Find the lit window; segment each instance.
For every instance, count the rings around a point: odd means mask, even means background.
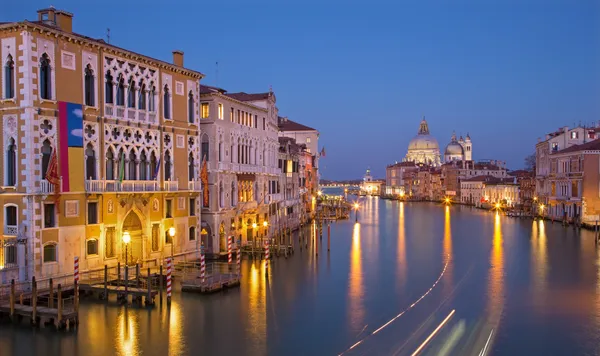
[[[218,118],[222,120],[224,119],[223,104],[218,104]]]
[[[311,143],[311,138],[309,137],[306,138],[306,143]]]
[[[203,118],[208,118],[209,116],[209,104],[207,103],[202,103],[201,108],[202,119]]]
[[[578,137],[578,132],[574,131],[572,131],[571,134],[571,139],[577,139]]]

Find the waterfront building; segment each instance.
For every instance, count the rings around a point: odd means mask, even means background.
[[[549,176],[551,170],[550,159],[550,155],[571,147],[576,145],[580,145],[597,139],[600,131],[600,125],[594,126],[579,126],[574,128],[570,128],[566,126],[546,135],[543,141],[539,139],[535,147],[536,167],[536,195],[540,203],[547,205],[551,194],[551,186]]]
[[[543,214],[556,219],[593,224],[600,218],[600,138],[589,142],[569,147],[549,154],[549,162],[550,170],[545,180],[550,187],[546,205]]]
[[[388,195],[394,195],[403,196],[408,192],[405,189],[405,183],[404,178],[405,172],[412,171],[417,171],[418,167],[415,163],[411,161],[405,162],[398,162],[394,164],[386,166],[386,171],[385,194]]]
[[[289,137],[279,137],[279,142],[278,165],[281,169],[281,173],[279,177],[279,184],[282,188],[282,200],[277,206],[273,223],[277,229],[285,227],[294,229],[298,227],[301,220],[306,219],[306,204],[305,206],[306,194],[305,187],[301,178],[301,169],[300,165],[302,154],[307,148],[304,144],[298,145],[294,139]]]
[[[519,191],[519,186],[516,181],[515,177],[498,178],[490,175],[482,175],[464,179],[460,181],[460,200],[462,204],[474,205],[478,207],[493,207],[497,204],[504,208],[512,208],[520,204]]]
[[[519,188],[519,196],[520,206],[517,208],[520,208],[524,214],[529,215],[535,214],[537,211],[537,197],[535,193],[535,172],[526,170],[518,170],[509,172],[509,175],[516,177]]]
[[[279,150],[276,97],[272,91],[261,93],[228,93],[225,89],[202,85],[200,89],[201,113],[201,147],[202,157],[207,163],[207,183],[202,199],[202,228],[205,233],[205,248],[208,253],[223,254],[227,252],[227,236],[234,236],[235,242],[250,243],[254,242],[258,236],[264,236],[270,230],[285,188],[280,185],[281,166],[278,158]]]
[[[1,168],[3,184],[0,195],[1,217],[4,223],[0,252],[0,278],[24,280],[65,274],[73,271],[74,257],[80,257],[80,270],[123,262],[158,263],[166,256],[191,253],[197,250],[200,212],[198,199],[200,188],[198,164],[199,156],[199,82],[203,74],[184,68],[184,52],[174,50],[172,64],[73,32],[73,14],[52,8],[39,10],[37,21],[20,21],[0,24],[0,54],[2,61],[0,96],[3,154]],[[127,231],[131,239],[127,246],[122,238]],[[167,232],[173,226],[177,234],[172,238]]]
[[[376,180],[374,180],[371,174],[370,169],[367,169],[362,182],[360,186],[360,190],[361,194],[372,195],[376,196],[380,195],[382,186],[383,186],[383,182]]]
[[[462,201],[460,188],[461,188],[460,182],[463,180],[478,176],[489,176],[499,178],[503,178],[507,177],[506,163],[498,160],[482,160],[477,162],[471,161],[453,161],[443,164],[441,168],[444,194],[448,196],[456,196],[457,200]]]
[[[419,198],[433,201],[437,201],[443,198],[442,190],[441,173],[441,169],[434,168],[427,166],[422,166],[416,174],[416,178],[418,183],[417,190],[415,196]]]
[[[306,145],[306,151],[315,156],[313,168],[317,169],[318,174],[320,175],[318,170],[319,166],[319,158],[324,152],[323,150],[319,151],[318,148],[319,131],[313,128],[291,120],[286,117],[278,117],[278,133],[280,137],[288,137],[294,139],[297,144],[302,144]],[[317,180],[318,182],[319,177],[318,175]]]

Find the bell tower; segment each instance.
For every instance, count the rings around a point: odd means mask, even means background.
[[[465,160],[470,161],[472,160],[472,143],[469,135],[468,132],[465,138],[464,149]]]

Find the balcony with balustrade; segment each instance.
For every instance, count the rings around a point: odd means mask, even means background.
[[[119,119],[132,121],[142,123],[157,124],[157,115],[155,111],[144,110],[106,103],[104,106],[105,112],[105,116],[109,118]]]
[[[201,191],[202,187],[201,186],[201,181],[189,181],[188,184],[188,190],[197,192]]]
[[[86,180],[85,184],[86,188],[86,192],[91,193],[118,192],[151,192],[160,191],[160,183],[155,180],[125,180],[121,181],[115,180]]]
[[[179,189],[178,181],[166,181],[164,182],[163,183],[163,190],[166,191],[178,191]]]
[[[4,230],[4,235],[7,236],[17,236],[18,234],[18,226],[16,225],[5,225]]]
[[[41,179],[40,182],[39,193],[44,194],[53,194],[55,191],[55,185],[50,183],[50,182],[45,179]],[[60,179],[60,191],[62,191],[62,176]]]

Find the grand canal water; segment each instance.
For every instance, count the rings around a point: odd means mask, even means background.
[[[338,355],[410,355],[417,350],[426,355],[479,355],[482,349],[493,355],[595,355],[600,353],[600,279],[599,256],[591,231],[578,232],[555,223],[520,220],[462,206],[446,207],[431,203],[403,203],[372,198],[362,198],[358,225],[352,220],[332,224],[331,251],[327,252],[326,231],[317,257],[313,241],[289,259],[278,258],[271,263],[267,279],[263,262],[244,260],[242,265],[243,279],[240,289],[209,296],[175,293],[170,309],[164,305],[150,309],[120,306],[87,300],[81,306],[81,323],[76,331],[64,332],[9,325],[0,325],[0,355]]]

